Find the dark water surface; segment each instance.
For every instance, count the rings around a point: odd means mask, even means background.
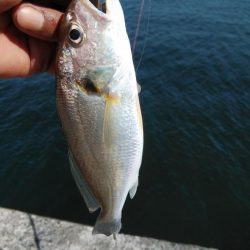
[[[138,73],[138,81],[143,87],[140,95],[145,127],[145,150],[141,172],[139,190],[134,200],[128,200],[123,212],[123,232],[149,236],[173,241],[198,244],[223,249],[250,249],[250,64],[250,0],[212,0],[208,1],[190,0],[161,1],[155,0],[152,4],[147,46]],[[14,208],[39,214],[74,221],[93,224],[96,217],[89,214],[70,174],[66,145],[56,113],[54,79],[46,75],[40,75],[29,79],[16,79],[0,81],[0,206]],[[136,1],[123,0],[130,38],[133,39],[140,4]],[[138,64],[144,46],[149,4],[147,0],[135,54],[135,63]]]

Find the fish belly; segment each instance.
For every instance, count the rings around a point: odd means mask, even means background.
[[[78,89],[67,89],[59,84],[57,88],[57,105],[64,132],[68,142],[69,148],[81,173],[93,195],[101,208],[101,210],[93,233],[103,233],[108,235],[119,231],[121,226],[121,212],[128,193],[138,182],[138,177],[142,154],[143,142],[143,134],[138,100],[138,96],[123,96],[118,103],[114,103],[107,106],[107,101],[103,98],[99,96],[90,96],[82,92]]]

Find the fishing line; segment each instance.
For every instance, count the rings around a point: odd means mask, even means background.
[[[148,0],[148,12],[146,28],[145,34],[145,38],[143,46],[141,55],[137,66],[136,67],[136,72],[137,72],[142,61],[146,47],[147,43],[149,30],[149,26],[151,15],[151,0]],[[142,0],[141,3],[140,10],[138,18],[137,26],[135,34],[135,37],[132,49],[133,56],[135,52],[136,42],[137,44],[137,42],[140,29],[140,26],[143,14],[145,4],[145,0]]]
[[[134,54],[137,41],[139,33],[141,21],[142,17],[145,4],[145,0],[141,0],[140,9],[138,18],[137,23],[135,34],[134,40],[132,48],[133,55]]]

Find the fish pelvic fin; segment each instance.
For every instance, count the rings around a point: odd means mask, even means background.
[[[113,235],[114,239],[116,239],[116,236],[119,232],[120,231],[122,226],[121,219],[105,220],[97,219],[97,221],[92,232],[93,235],[99,234],[103,234],[107,236]]]
[[[130,199],[133,199],[137,191],[138,183],[138,179],[129,191]]]
[[[84,199],[85,203],[88,208],[89,212],[92,213],[97,210],[100,206],[96,199],[92,193],[87,183],[79,169],[76,163],[73,155],[70,150],[68,154],[69,156],[69,160],[72,174],[74,178],[78,188],[80,192]]]

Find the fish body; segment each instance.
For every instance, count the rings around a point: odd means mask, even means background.
[[[70,164],[73,176],[90,212],[101,209],[94,228],[93,233],[101,233],[107,235],[115,234],[120,231],[122,211],[128,192],[131,198],[135,195],[138,182],[139,169],[141,164],[143,145],[143,129],[136,77],[131,52],[129,41],[126,30],[123,12],[119,0],[106,0],[105,13],[96,8],[89,0],[73,0],[69,6],[61,23],[60,36],[60,41],[58,49],[56,68],[57,74],[57,108],[64,132],[68,143]]]

